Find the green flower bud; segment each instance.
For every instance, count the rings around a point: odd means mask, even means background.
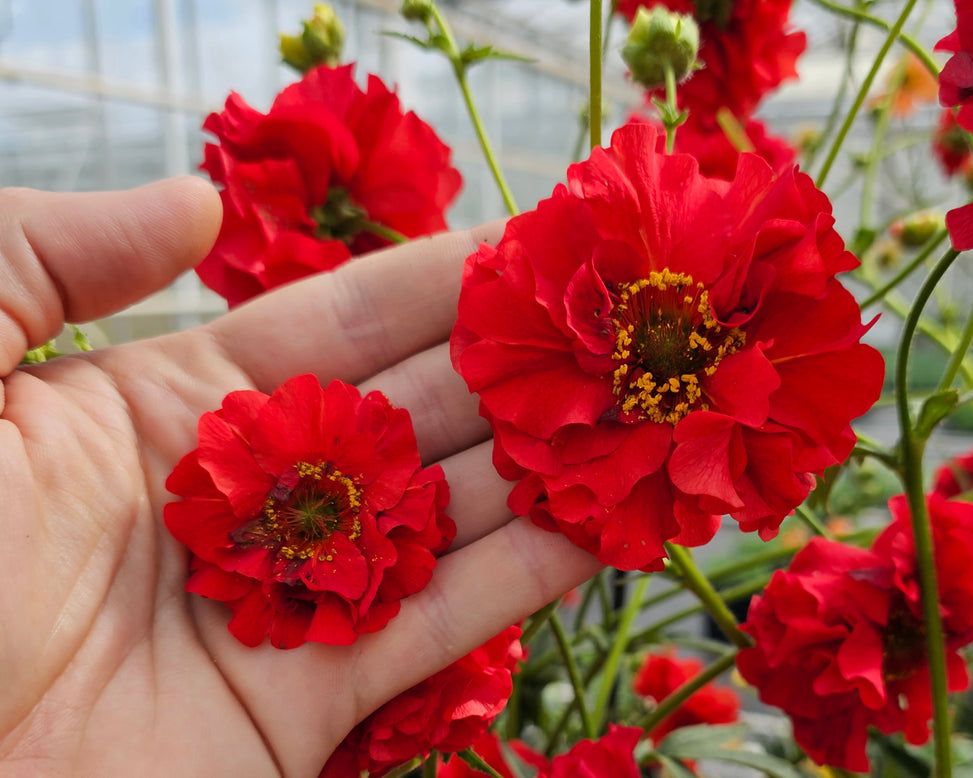
[[[282,61],[303,73],[319,65],[335,66],[339,61],[344,41],[344,30],[333,9],[325,4],[315,4],[313,17],[303,23],[303,33],[298,36],[281,34],[279,45]]]
[[[403,0],[400,10],[400,14],[407,20],[425,23],[432,18],[433,6],[433,0]]]
[[[667,63],[672,69],[677,83],[687,77],[695,67],[699,44],[699,29],[694,19],[690,16],[673,13],[662,6],[655,6],[651,11],[643,6],[638,11],[621,54],[631,73],[633,80],[649,89],[664,85]]]
[[[945,228],[945,220],[942,214],[930,211],[915,213],[895,221],[889,226],[889,231],[904,247],[916,247],[921,246],[939,231]]]

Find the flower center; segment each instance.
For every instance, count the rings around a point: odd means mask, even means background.
[[[316,237],[322,240],[338,240],[350,245],[357,235],[365,229],[366,211],[353,202],[347,188],[331,186],[325,203],[312,209],[310,215],[317,224]]]
[[[728,25],[733,12],[734,0],[696,0],[695,7],[695,16],[699,23],[712,22],[722,29]]]
[[[724,357],[737,351],[745,343],[745,334],[737,328],[725,329],[715,319],[707,290],[689,275],[664,269],[637,281],[620,286],[612,317],[616,330],[614,359],[617,365],[613,374],[613,390],[622,413],[628,415],[631,422],[646,419],[656,422],[675,424],[697,406],[705,411],[709,406],[701,401],[700,373],[712,376]]]
[[[921,620],[916,618],[902,601],[891,604],[888,617],[883,654],[883,675],[886,681],[895,681],[910,677],[925,662],[926,650],[925,628]]]
[[[300,462],[280,477],[277,485],[268,497],[259,516],[236,530],[230,537],[242,546],[259,546],[276,551],[277,555],[286,560],[305,560],[317,557],[320,562],[332,560],[328,542],[335,533],[342,533],[350,540],[355,541],[361,534],[361,525],[358,515],[361,505],[361,491],[352,479],[330,465]]]

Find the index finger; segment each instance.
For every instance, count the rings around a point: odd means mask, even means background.
[[[312,277],[252,300],[207,326],[228,358],[242,368],[260,391],[270,391],[293,375],[312,371],[324,383],[334,378],[356,383],[416,353],[447,339],[455,317],[464,260],[483,242],[495,243],[502,234],[504,222],[498,221],[467,230],[438,234],[358,258],[331,272]]]

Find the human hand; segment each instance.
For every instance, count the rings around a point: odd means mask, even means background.
[[[269,293],[198,329],[17,368],[26,349],[52,337],[64,323],[107,315],[163,286],[206,254],[220,224],[219,199],[205,182],[187,177],[121,193],[67,195],[18,190],[0,190],[0,568],[5,576],[0,601],[0,776],[92,775],[315,776],[331,751],[355,723],[391,697],[437,671],[594,573],[598,562],[563,539],[510,516],[504,501],[509,488],[490,466],[489,427],[476,415],[476,402],[450,367],[447,342],[455,311],[463,260],[479,241],[499,238],[497,225],[420,240],[357,260],[337,270]],[[162,522],[166,478],[177,461],[196,445],[196,420],[232,390],[254,388],[268,393],[290,376],[306,372],[383,391],[394,404],[410,409],[424,463],[440,462],[450,483],[457,538],[424,591],[404,601],[401,613],[383,630],[346,647],[309,644],[290,651],[239,645],[225,628],[230,612],[221,604],[184,593],[189,553],[169,536]]]

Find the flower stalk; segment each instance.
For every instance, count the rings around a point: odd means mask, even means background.
[[[950,728],[943,633],[940,615],[935,555],[924,490],[922,470],[922,458],[925,442],[915,434],[908,402],[908,365],[912,342],[923,310],[939,281],[959,254],[951,249],[937,263],[922,286],[906,319],[898,350],[895,375],[895,399],[901,434],[902,478],[910,511],[919,576],[933,709],[934,752],[936,761],[935,774],[940,778],[951,778]]]
[[[602,0],[590,0],[589,45],[589,132],[591,149],[601,145],[602,115],[602,53],[603,25]]]
[[[710,614],[733,645],[742,648],[750,646],[752,641],[747,634],[741,631],[735,617],[707,578],[695,564],[688,549],[673,543],[666,543],[666,549],[674,565],[683,577],[686,587],[696,595],[705,609]]]

